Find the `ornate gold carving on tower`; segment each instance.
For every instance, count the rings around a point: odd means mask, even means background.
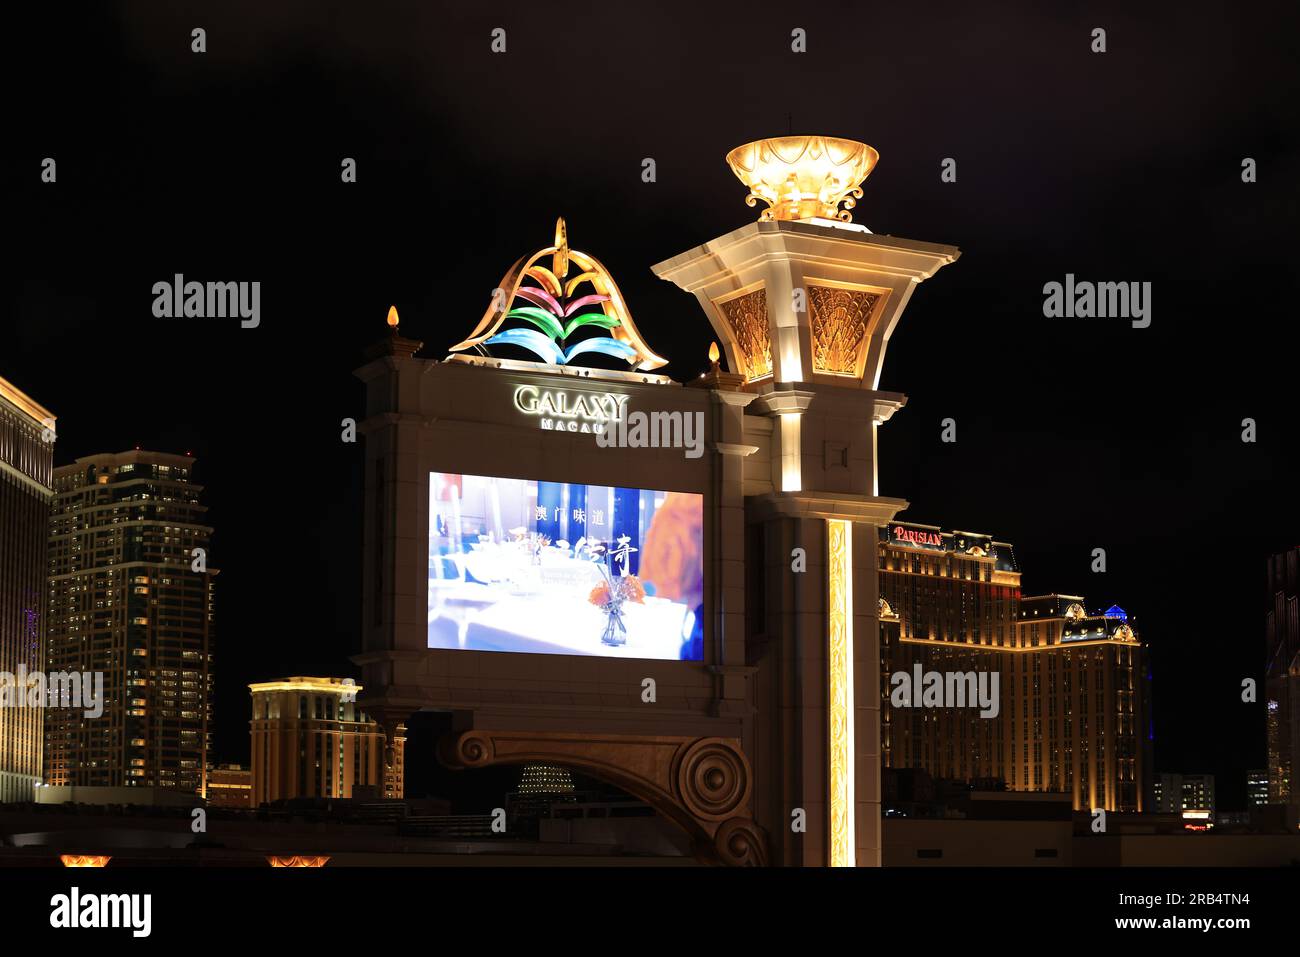
[[[864,194],[860,186],[879,160],[879,153],[870,146],[853,140],[821,136],[786,136],[755,141],[733,149],[726,158],[732,172],[751,190],[744,201],[754,207],[760,199],[769,205],[760,215],[760,221],[780,220],[833,219],[848,222],[852,217],[850,211]]]
[[[812,284],[808,288],[814,372],[826,374],[860,376],[860,362],[863,357],[869,323],[884,293]]]
[[[856,829],[854,823],[853,703],[852,601],[851,540],[852,522],[831,518],[827,523],[828,557],[828,700],[830,791],[829,814],[829,848],[830,866],[856,866]]]
[[[739,371],[749,381],[771,374],[773,369],[768,316],[765,289],[761,288],[715,304],[732,331],[738,351]]]

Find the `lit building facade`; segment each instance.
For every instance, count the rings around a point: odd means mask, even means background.
[[[44,608],[46,539],[51,496],[53,439],[55,421],[52,414],[9,383],[0,378],[0,671],[15,675],[43,670],[45,630]],[[31,707],[0,707],[0,802],[30,801],[42,775],[42,729],[43,709]]]
[[[1008,783],[1013,789],[1059,791],[1071,794],[1076,808],[1141,812],[1147,808],[1151,774],[1150,690],[1143,647],[1123,610],[1115,606],[1100,614],[1088,614],[1078,596],[1047,595],[1023,598],[1017,647],[1009,657],[1009,676],[1014,704],[1012,773]]]
[[[1247,772],[1247,808],[1261,807],[1270,803],[1269,775],[1267,767],[1260,769],[1254,769]]]
[[[935,526],[895,523],[880,531],[880,594],[887,608],[882,625],[882,762],[884,767],[924,769],[935,777],[969,781],[1007,780],[1012,713],[1004,704],[996,717],[982,718],[977,708],[896,708],[889,705],[891,675],[920,665],[923,672],[988,672],[1005,670],[1006,662],[1000,650],[1015,645],[1021,578],[1011,546],[977,533],[943,531]],[[1009,689],[1003,683],[1000,690],[1004,700]]]
[[[548,816],[552,804],[577,801],[574,782],[570,771],[566,768],[554,765],[528,764],[522,767],[517,790],[507,797],[507,809],[511,818]]]
[[[1300,546],[1268,559],[1268,610],[1266,615],[1265,682],[1266,725],[1270,803],[1300,805],[1300,790],[1294,786],[1294,773],[1300,762],[1300,585]]]
[[[207,798],[209,806],[228,808],[247,809],[252,807],[252,773],[250,769],[234,764],[216,766],[209,769],[207,777]]]
[[[209,563],[211,534],[191,456],[138,450],[85,457],[54,471],[55,500],[49,523],[47,671],[103,673],[104,711],[95,718],[76,708],[50,710],[45,725],[46,781],[52,785],[149,787],[204,794],[211,721],[214,629],[213,584],[217,571]]]
[[[336,678],[291,677],[282,680],[249,685],[252,697],[251,760],[252,806],[301,797],[352,798],[355,792],[387,798],[403,797],[405,726],[398,725],[390,743],[383,728],[356,705],[356,696],[363,688],[349,680]]]
[[[1154,809],[1157,813],[1176,814],[1212,821],[1216,820],[1216,803],[1215,780],[1213,775],[1203,774],[1161,773],[1155,777],[1153,784]]]
[[[1013,547],[982,534],[897,522],[880,532],[882,736],[882,760],[885,767],[924,769],[933,776],[971,782],[1001,782],[1015,791],[1050,791],[1070,794],[1076,809],[1143,810],[1150,771],[1149,694],[1142,648],[1122,609],[1115,607],[1097,616],[1085,612],[1082,597],[1055,595],[1023,597]],[[998,673],[1000,698],[998,715],[985,717],[974,707],[892,707],[890,676],[920,668],[921,672]]]

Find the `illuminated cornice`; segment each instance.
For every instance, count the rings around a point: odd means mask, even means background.
[[[544,364],[533,361],[504,359],[474,355],[466,352],[447,356],[446,362],[473,367],[532,373],[543,372],[548,375],[558,375],[587,380],[597,380],[628,383],[679,386],[677,382],[665,375],[638,371],[626,371]]]
[[[979,644],[939,639],[929,639],[909,637],[901,637],[900,642],[955,649],[1003,652],[1044,652],[1105,645],[1121,648],[1146,647],[1136,640],[1126,640],[1110,638],[1060,642],[1053,644],[1023,647]]]
[[[32,419],[40,427],[56,420],[52,412],[37,403],[15,386],[0,377],[0,399],[7,402]]]
[[[292,677],[287,679],[269,682],[249,684],[249,688],[251,693],[284,692],[310,692],[348,694],[357,693],[363,690],[363,686],[356,684],[344,684],[345,679],[310,677]]]
[[[775,492],[749,496],[746,500],[747,507],[754,509],[755,518],[762,519],[779,516],[807,519],[817,518],[850,520],[879,526],[892,520],[897,513],[908,507],[908,501],[900,499],[840,493],[808,491],[804,492]]]

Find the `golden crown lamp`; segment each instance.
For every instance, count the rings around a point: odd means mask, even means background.
[[[850,211],[863,194],[860,185],[875,167],[880,155],[874,148],[857,141],[833,137],[811,135],[778,137],[755,141],[731,150],[725,158],[733,173],[751,190],[745,201],[751,207],[761,200],[769,205],[760,215],[760,221],[827,219],[849,222],[852,218]]]

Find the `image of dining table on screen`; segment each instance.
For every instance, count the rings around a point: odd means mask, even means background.
[[[703,660],[703,496],[692,493],[434,472],[430,474],[428,648],[697,661]]]

